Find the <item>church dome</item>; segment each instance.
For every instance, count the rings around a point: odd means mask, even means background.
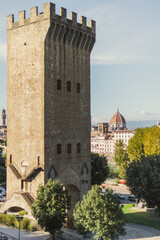
[[[110,121],[110,128],[113,130],[122,130],[126,128],[126,122],[124,117],[119,113],[119,109],[117,107],[117,110],[115,114],[113,116]]]

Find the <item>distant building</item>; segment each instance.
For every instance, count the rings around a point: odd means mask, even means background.
[[[2,109],[1,118],[1,122],[2,120],[0,127],[0,139],[6,140],[7,138],[7,132],[6,117],[6,110],[4,109]]]
[[[113,116],[110,121],[110,129],[113,130],[122,130],[126,129],[126,122],[124,117],[119,113],[119,109],[117,107],[117,110],[115,114]]]
[[[6,110],[4,109],[2,109],[1,120],[2,118],[2,126],[6,126]]]
[[[124,117],[120,114],[118,108],[116,112],[113,116],[110,121],[110,125],[109,123],[98,123],[98,126],[96,126],[92,127],[91,132],[91,152],[97,153],[101,155],[105,155],[110,163],[113,163],[114,152],[114,148],[116,141],[121,140],[122,140],[126,148],[128,145],[129,139],[133,137],[134,133],[134,130],[131,131],[126,129],[126,122]]]

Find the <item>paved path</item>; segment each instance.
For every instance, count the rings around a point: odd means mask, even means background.
[[[124,236],[122,236],[118,239],[121,240],[160,240],[160,231],[157,230],[152,228],[146,227],[141,225],[131,224],[126,224],[126,230],[127,234]],[[75,240],[82,240],[83,238],[83,237],[79,235],[74,231],[69,230],[65,229],[64,230],[65,232],[73,236],[75,236]],[[65,239],[70,240],[74,239],[68,236],[64,234]],[[90,240],[93,239],[95,238],[90,238]],[[89,240],[88,238],[85,240]]]
[[[126,228],[127,234],[124,236],[122,236],[118,239],[121,240],[160,240],[160,231],[157,230],[152,228],[146,227],[141,225],[131,224],[126,224]],[[47,234],[43,232],[31,232],[21,231],[21,240],[46,240],[49,238],[49,234]],[[56,237],[56,240],[60,240],[64,238],[64,239],[71,240],[82,240],[83,238],[82,236],[78,235],[75,231],[64,229],[65,233],[62,237]],[[4,226],[0,226],[0,231],[18,239],[18,230],[16,229],[9,228]],[[90,240],[93,239],[92,237]]]
[[[49,234],[42,232],[38,232],[40,231],[33,232],[21,231],[20,237],[21,235],[21,240],[47,240],[49,238]],[[0,226],[0,231],[10,236],[18,239],[19,230],[11,228],[4,226]]]
[[[118,239],[121,240],[136,240],[134,239],[139,240],[160,240],[160,231],[157,230],[149,227],[141,226],[143,225],[131,224],[126,224],[126,228],[127,234],[124,236],[122,236]]]

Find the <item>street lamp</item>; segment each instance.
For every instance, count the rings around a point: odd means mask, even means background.
[[[23,219],[23,217],[18,215],[16,215],[16,218],[19,223],[19,238],[18,239],[20,240],[20,230],[21,224],[20,223]]]

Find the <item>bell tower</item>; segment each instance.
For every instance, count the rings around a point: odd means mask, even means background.
[[[6,110],[4,109],[3,108],[1,117],[2,119],[2,126],[6,126]]]
[[[7,110],[8,116],[7,155],[7,194],[8,200],[4,207],[4,211],[11,209],[13,205],[24,209],[29,212],[39,184],[45,185],[50,177],[52,179],[58,178],[65,186],[72,198],[71,208],[73,208],[75,203],[90,189],[91,179],[90,152],[90,59],[91,52],[95,42],[95,36],[96,26],[95,21],[91,20],[88,26],[86,17],[82,16],[80,24],[77,21],[77,14],[72,11],[70,19],[67,18],[67,10],[63,8],[60,9],[60,15],[56,15],[55,4],[51,3],[46,3],[43,7],[43,13],[38,13],[38,7],[31,8],[30,18],[26,18],[25,10],[18,13],[19,18],[18,22],[14,22],[14,15],[8,16],[7,26],[8,34],[8,106]]]

